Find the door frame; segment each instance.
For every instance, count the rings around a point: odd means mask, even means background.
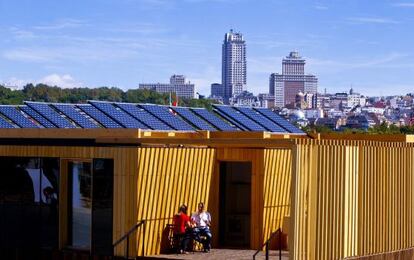
[[[91,194],[93,191],[93,159],[75,158],[60,158],[60,175],[59,186],[60,190],[59,203],[59,249],[69,248],[68,242],[69,244],[69,232],[68,228],[69,220],[68,201],[70,193],[69,192],[69,164],[72,162],[76,162],[91,163],[92,187]],[[91,218],[91,238],[90,244],[91,246],[88,251],[91,252],[92,246],[92,227],[93,223]]]

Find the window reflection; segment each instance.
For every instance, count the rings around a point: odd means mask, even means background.
[[[70,177],[71,189],[70,202],[71,218],[69,223],[71,234],[71,246],[78,248],[82,248],[89,249],[91,241],[91,227],[92,205],[91,195],[92,188],[91,167],[91,163],[87,162],[72,162],[70,165]]]
[[[0,166],[1,164],[0,178],[0,247],[19,247],[23,248],[44,246],[56,248],[58,243],[58,191],[57,186],[59,174],[59,160],[55,158],[4,157],[0,157]],[[53,170],[53,178],[45,174],[47,168]]]

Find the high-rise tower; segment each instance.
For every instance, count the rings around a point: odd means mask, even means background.
[[[274,73],[270,75],[269,88],[269,93],[275,97],[275,106],[278,107],[293,106],[295,102],[296,95],[300,92],[302,93],[315,95],[317,92],[318,79],[313,75],[307,75],[304,70],[305,64],[305,59],[302,58],[297,51],[292,51],[294,52],[290,52],[289,56],[285,57],[282,62],[282,74]]]
[[[228,99],[235,95],[238,95],[246,89],[246,46],[245,42],[241,33],[237,33],[230,29],[230,32],[225,34],[224,41],[222,47],[222,86],[224,90],[224,101],[228,103]]]

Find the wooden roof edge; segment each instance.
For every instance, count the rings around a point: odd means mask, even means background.
[[[388,142],[395,142],[414,143],[414,135],[410,134],[379,134],[357,133],[308,133],[309,137],[316,140],[334,140],[357,141],[367,141]]]

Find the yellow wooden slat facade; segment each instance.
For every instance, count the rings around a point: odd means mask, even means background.
[[[290,242],[293,246],[291,252],[291,259],[341,259],[356,256],[370,255],[410,248],[414,247],[413,210],[413,179],[414,169],[412,164],[414,148],[412,144],[402,143],[392,143],[369,141],[340,141],[324,140],[320,141],[298,140],[292,156],[295,161],[293,168],[292,177],[293,196],[292,201],[292,221],[291,226],[294,230],[290,237]]]

